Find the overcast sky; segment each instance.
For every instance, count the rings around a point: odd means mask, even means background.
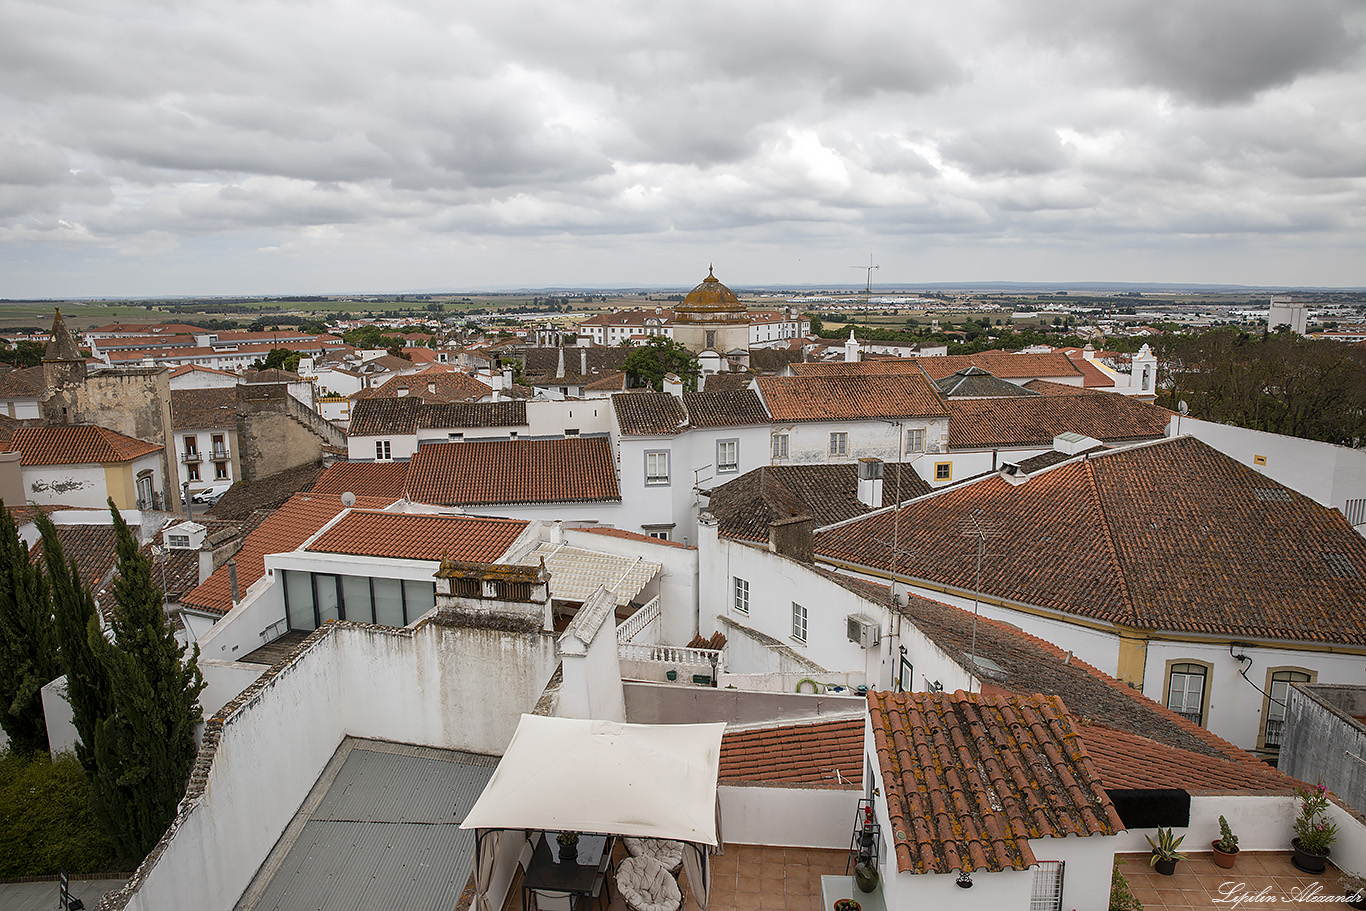
[[[552,285],[695,285],[711,262],[726,283],[861,283],[870,252],[877,282],[1096,280],[1366,286],[1366,5],[1356,0],[960,0],[946,3],[615,0],[474,3],[364,0],[0,0],[0,297],[338,292]]]

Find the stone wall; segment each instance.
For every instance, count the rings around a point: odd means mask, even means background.
[[[1366,686],[1295,684],[1288,688],[1286,716],[1278,764],[1280,770],[1305,782],[1323,784],[1359,813],[1366,807],[1366,726],[1356,719],[1366,715]]]
[[[116,368],[89,373],[71,368],[85,366],[49,362],[44,364],[44,378],[48,388],[41,404],[43,420],[49,424],[94,424],[130,437],[163,446],[161,470],[167,510],[181,510],[179,469],[172,430],[169,372],[163,367]]]
[[[253,384],[237,386],[237,437],[243,481],[253,481],[284,471],[306,465],[321,463],[324,440],[311,428],[296,418],[292,412],[292,401],[285,384]]]

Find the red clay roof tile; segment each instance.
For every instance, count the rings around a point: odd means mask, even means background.
[[[475,441],[421,445],[410,461],[407,485],[409,497],[416,502],[450,506],[621,500],[610,443],[606,436],[564,439]]]
[[[803,785],[853,789],[862,786],[865,721],[861,718],[830,721],[817,723],[728,732],[723,736],[720,761],[720,781]]]
[[[443,558],[472,562],[498,562],[529,525],[528,521],[492,518],[393,513],[353,509],[324,532],[307,547],[308,551],[365,556],[437,561]]]
[[[823,376],[761,377],[756,382],[773,421],[783,423],[801,421],[843,420],[877,420],[901,417],[943,417],[948,413],[936,392],[922,374],[892,374],[878,377],[833,375]]]
[[[143,456],[161,451],[162,446],[128,437],[105,428],[88,425],[21,427],[15,429],[9,445],[9,450],[22,452],[21,464],[25,466],[98,463],[102,464],[127,462]]]
[[[882,775],[898,871],[914,873],[1013,869],[1024,870],[1038,862],[1028,842],[1033,838],[1118,834],[1124,827],[1098,779],[1095,768],[1059,696],[991,696],[959,693],[869,693],[873,739]]]

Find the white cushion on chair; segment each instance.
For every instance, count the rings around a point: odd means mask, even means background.
[[[633,911],[679,911],[682,904],[682,893],[678,884],[663,864],[650,856],[633,856],[623,860],[617,867],[616,880],[618,891]]]
[[[666,869],[673,871],[679,868],[683,859],[683,843],[678,841],[647,838],[625,837],[623,840],[629,854],[633,857],[647,856],[658,860]]]

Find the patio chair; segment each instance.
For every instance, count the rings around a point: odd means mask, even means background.
[[[684,846],[682,842],[652,838],[625,837],[623,840],[628,853],[633,857],[647,856],[657,860],[670,872],[676,874],[682,866]]]
[[[663,864],[650,856],[634,856],[623,859],[618,865],[616,875],[617,891],[632,911],[679,911],[683,901],[681,888]]]

